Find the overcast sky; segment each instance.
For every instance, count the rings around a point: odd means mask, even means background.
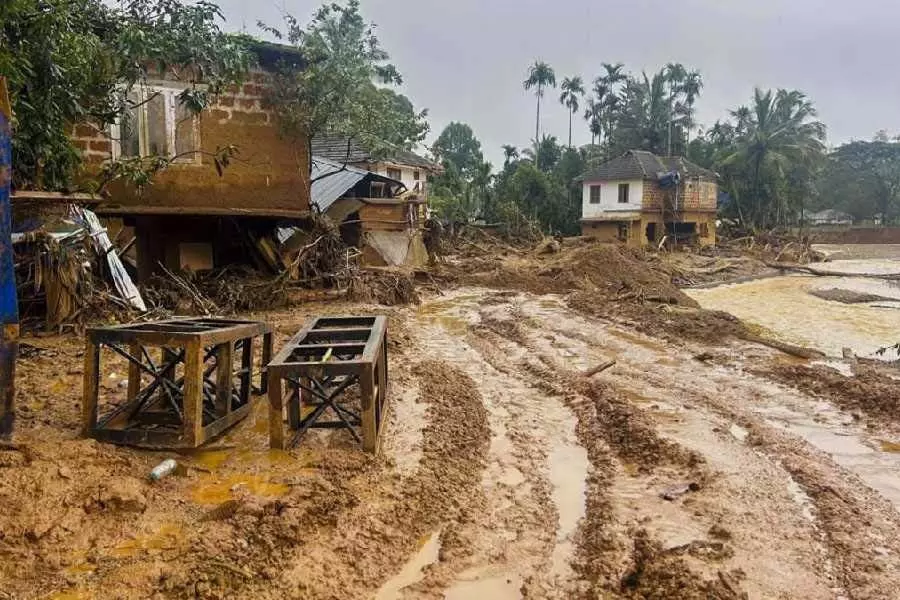
[[[900,68],[896,38],[900,7],[898,0],[645,0],[361,0],[364,17],[378,25],[378,36],[405,78],[403,90],[417,106],[430,109],[431,140],[452,120],[471,124],[488,158],[496,165],[502,161],[501,144],[528,145],[534,133],[535,98],[521,88],[528,67],[537,57],[553,65],[558,79],[579,74],[588,82],[601,72],[601,62],[624,62],[630,72],[653,71],[674,60],[701,71],[706,85],[697,105],[699,123],[711,125],[730,109],[749,100],[754,86],[797,88],[811,96],[829,129],[829,144],[871,137],[879,128],[900,134]],[[229,20],[228,27],[257,34],[256,21],[279,23],[284,10],[304,21],[321,2],[310,0],[218,0]],[[552,90],[545,98],[543,131],[567,140],[567,113]],[[590,137],[583,119],[575,120],[576,143],[587,143]]]

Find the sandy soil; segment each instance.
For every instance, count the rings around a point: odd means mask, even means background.
[[[388,309],[336,303],[268,314],[282,343],[310,315],[325,312],[380,312],[390,315],[392,410],[381,456],[360,454],[346,433],[311,435],[291,452],[267,451],[267,414],[261,398],[251,416],[204,451],[177,457],[182,469],[155,485],[146,480],[150,468],[171,455],[120,448],[78,438],[82,349],[75,338],[34,338],[19,364],[18,429],[12,444],[0,451],[0,598],[86,599],[91,598],[587,598],[893,598],[900,570],[900,490],[894,481],[898,460],[891,421],[865,406],[834,401],[841,382],[812,386],[816,367],[745,342],[722,340],[713,351],[696,336],[679,345],[638,331],[633,322],[644,314],[580,310],[568,297],[547,293],[551,274],[536,279],[534,293],[469,286],[428,298],[418,307]],[[697,312],[677,291],[650,282],[638,289],[610,289],[609,294],[667,295]],[[113,361],[102,385],[117,390],[125,367]],[[589,379],[582,373],[611,359],[617,365]]]

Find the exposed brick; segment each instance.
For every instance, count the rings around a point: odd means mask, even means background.
[[[85,123],[81,123],[76,125],[75,130],[75,136],[83,138],[89,138],[96,137],[100,133],[98,129],[94,126],[90,124]]]
[[[91,151],[101,152],[106,153],[110,153],[112,148],[110,141],[105,139],[101,139],[97,140],[90,140],[90,147]]]
[[[77,139],[72,142],[75,148],[85,153],[88,149],[88,142],[85,140],[79,140]]]
[[[233,107],[235,103],[235,98],[231,95],[223,95],[218,97],[217,106],[229,107]]]

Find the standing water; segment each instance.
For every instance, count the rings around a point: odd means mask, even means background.
[[[684,290],[705,308],[728,312],[748,323],[786,342],[816,348],[831,356],[840,356],[843,348],[850,347],[858,356],[875,358],[879,349],[900,342],[900,286],[897,282],[880,279],[857,277],[861,274],[900,274],[900,246],[872,246],[867,247],[823,246],[817,248],[835,257],[850,256],[855,258],[816,265],[821,269],[841,276],[823,277],[807,275],[789,275],[705,289]],[[871,301],[848,304],[816,296],[812,293],[832,290],[872,296]]]

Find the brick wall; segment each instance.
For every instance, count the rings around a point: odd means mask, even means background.
[[[716,211],[718,188],[716,183],[694,179],[683,182],[679,188],[678,203],[680,210],[707,211]],[[646,211],[657,212],[663,209],[664,203],[668,203],[667,209],[671,209],[671,204],[674,198],[671,190],[662,190],[656,182],[644,181],[644,187],[642,209]]]
[[[266,105],[265,96],[271,82],[270,75],[262,71],[251,72],[243,85],[232,87],[219,96],[216,103],[199,115],[199,149],[206,153],[214,153],[217,148],[233,145],[239,146],[239,154],[219,177],[211,155],[202,154],[199,163],[174,164],[155,178],[153,184],[139,193],[121,183],[110,187],[111,196],[109,204],[124,206],[155,206],[191,208],[213,208],[305,210],[308,204],[306,184],[309,171],[308,144],[303,140],[296,142],[282,138],[279,133],[276,114]],[[80,124],[74,129],[73,140],[82,153],[89,170],[95,170],[97,164],[111,157],[112,144],[105,134],[88,124]]]

